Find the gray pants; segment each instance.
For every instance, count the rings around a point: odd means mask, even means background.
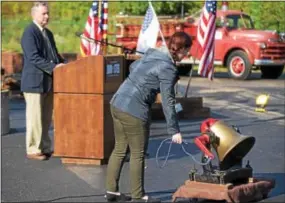
[[[127,153],[128,146],[130,150],[130,172],[131,194],[132,198],[136,199],[141,198],[145,195],[144,184],[144,164],[145,166],[144,158],[145,150],[147,147],[149,136],[149,122],[144,121],[121,111],[111,106],[111,113],[113,118],[115,138],[115,146],[108,163],[107,171],[106,186],[106,190],[112,192],[119,192],[119,184],[120,174],[124,163],[124,159]]]

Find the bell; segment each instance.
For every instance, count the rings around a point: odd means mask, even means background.
[[[217,152],[218,158],[220,162],[220,166],[221,170],[225,170],[235,165],[240,163],[242,159],[251,149],[253,146],[255,142],[255,138],[251,136],[246,136],[239,133],[234,127],[230,126],[228,126],[225,122],[221,121],[217,121],[210,127],[210,131],[217,137],[217,141],[216,142],[213,146]]]

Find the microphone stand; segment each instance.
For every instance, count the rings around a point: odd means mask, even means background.
[[[126,48],[126,47],[111,43],[105,42],[107,41],[98,40],[91,38],[87,37],[82,33],[76,33],[76,37],[77,36],[81,38],[86,40],[87,41],[94,43],[99,43],[103,45],[107,45],[107,46],[109,45],[114,47],[121,48],[123,50],[124,54],[131,54],[135,53],[144,54],[144,52],[139,51],[132,49]]]

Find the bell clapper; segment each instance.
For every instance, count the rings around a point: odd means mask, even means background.
[[[247,162],[246,167],[248,168],[252,168],[250,165],[250,161],[248,159]]]

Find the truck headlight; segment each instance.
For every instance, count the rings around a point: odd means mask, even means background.
[[[267,40],[272,43],[277,43],[281,41],[277,38],[271,38]]]
[[[260,43],[259,45],[261,49],[265,49],[266,47],[266,43],[262,43],[264,42]]]

